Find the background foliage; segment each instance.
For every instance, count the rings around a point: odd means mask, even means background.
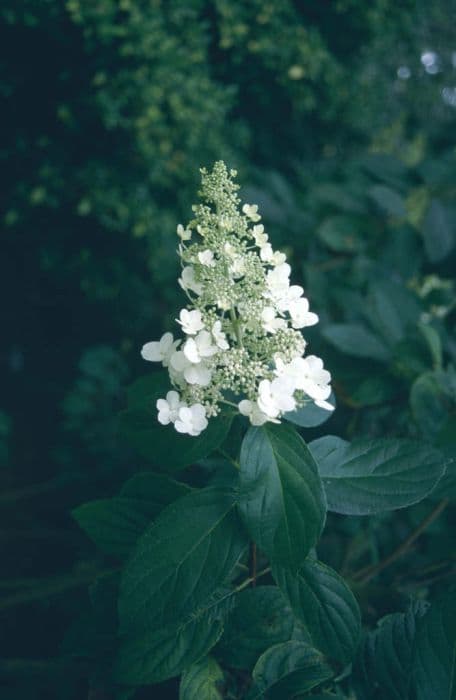
[[[3,253],[0,265],[5,322],[1,356],[0,454],[4,535],[2,539],[1,680],[10,698],[108,697],[99,654],[110,656],[109,597],[96,582],[90,589],[100,620],[94,621],[86,588],[100,573],[115,570],[119,552],[109,542],[107,558],[91,545],[68,514],[80,502],[116,494],[125,478],[149,466],[119,436],[117,417],[129,381],[144,371],[137,348],[171,326],[179,292],[176,282],[175,224],[187,218],[198,182],[198,167],[222,158],[239,170],[245,199],[258,202],[275,245],[285,249],[322,322],[309,339],[333,373],[338,409],[327,425],[302,431],[308,442],[328,432],[344,438],[413,437],[454,456],[456,390],[454,276],[456,237],[456,162],[454,143],[456,96],[456,41],[452,2],[405,2],[340,0],[326,3],[146,0],[6,0],[1,7],[0,99],[4,125],[1,136]],[[402,618],[387,618],[368,643],[381,645],[388,626],[411,624],[408,597],[429,599],[447,590],[454,574],[454,510],[450,504],[403,558],[374,577],[373,570],[443,499],[456,495],[454,467],[450,467],[436,494],[408,510],[367,517],[330,515],[318,556],[356,584],[365,624],[373,626],[379,618],[393,612]],[[367,678],[386,672],[374,668],[368,645],[365,660]],[[193,469],[184,481],[197,484],[202,473]],[[101,629],[99,636],[86,635],[89,620]],[[176,693],[173,682],[163,686],[163,698]],[[359,673],[359,698],[366,691]]]

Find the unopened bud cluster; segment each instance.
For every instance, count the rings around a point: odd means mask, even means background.
[[[283,252],[274,251],[262,224],[257,205],[245,204],[239,210],[238,186],[233,180],[237,172],[228,170],[223,162],[217,162],[211,173],[202,168],[201,204],[193,206],[194,218],[185,226],[177,226],[182,272],[178,282],[188,297],[187,307],[181,310],[177,321],[185,337],[175,340],[171,333],[165,333],[160,341],[144,344],[141,356],[146,360],[162,363],[168,370],[172,389],[157,404],[159,423],[172,423],[178,432],[197,436],[207,427],[209,419],[219,413],[223,404],[233,405],[255,425],[261,425],[267,421],[279,422],[282,415],[312,401],[324,409],[333,410],[327,400],[330,394],[330,376],[321,359],[312,355],[304,356],[306,344],[300,329],[317,324],[318,316],[310,310],[302,287],[290,284],[291,269]]]

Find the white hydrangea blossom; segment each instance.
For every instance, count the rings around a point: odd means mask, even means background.
[[[236,171],[228,172],[224,162],[217,162],[211,173],[202,168],[201,204],[193,206],[194,217],[185,228],[181,223],[177,228],[182,272],[178,282],[188,297],[187,307],[181,310],[177,321],[186,337],[176,340],[168,332],[157,342],[146,343],[140,352],[145,360],[159,362],[168,369],[172,388],[163,399],[157,400],[158,420],[164,425],[172,423],[178,432],[197,436],[208,426],[208,419],[218,414],[225,403],[233,406],[255,426],[269,421],[278,423],[284,414],[311,402],[324,409],[334,410],[329,402],[331,378],[321,359],[312,355],[305,356],[306,343],[300,329],[318,323],[318,316],[310,310],[302,286],[290,285],[291,268],[282,252],[273,250],[256,205],[246,203],[239,212],[238,186],[233,181]]]

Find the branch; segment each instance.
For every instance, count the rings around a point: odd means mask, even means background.
[[[436,520],[448,505],[449,499],[443,499],[431,512],[428,516],[426,516],[412,532],[406,540],[402,543],[387,557],[382,561],[375,565],[365,567],[354,573],[353,579],[363,585],[368,582],[406,553],[414,543],[430,524]]]

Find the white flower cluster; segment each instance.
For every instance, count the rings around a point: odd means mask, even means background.
[[[327,410],[334,409],[327,400],[331,393],[329,372],[323,368],[323,360],[312,355],[304,356],[306,343],[300,330],[318,323],[318,316],[311,312],[302,286],[290,285],[291,268],[282,252],[274,251],[262,224],[257,205],[245,204],[239,212],[238,186],[233,181],[236,171],[227,171],[224,162],[217,162],[211,172],[202,169],[201,204],[193,206],[194,218],[185,226],[177,226],[182,271],[179,283],[190,301],[180,312],[178,321],[185,337],[176,341],[171,333],[165,333],[160,341],[146,343],[141,350],[144,360],[162,363],[168,370],[173,390],[157,401],[158,421],[165,425],[172,422],[178,432],[196,436],[207,427],[209,418],[218,414],[223,404],[234,406],[255,425],[261,425],[267,421],[278,422],[283,414],[311,402]]]

